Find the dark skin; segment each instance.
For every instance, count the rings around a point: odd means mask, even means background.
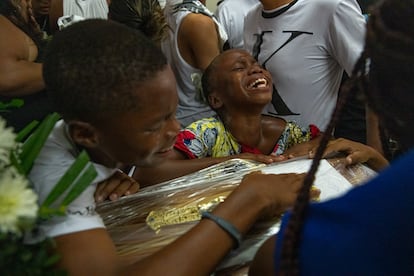
[[[345,139],[338,139],[329,142],[325,150],[324,155],[328,154],[333,151],[345,152],[347,155],[345,161],[347,165],[361,162],[365,163],[372,168],[379,171],[387,167],[389,163],[381,154],[381,146],[376,146],[371,143],[373,147]],[[250,276],[258,275],[262,276],[271,275],[275,275],[274,258],[275,241],[277,240],[277,236],[275,235],[264,242],[256,254],[250,267],[249,274]],[[383,80],[374,75],[371,80],[371,76],[367,77],[373,82],[368,85],[376,88],[374,91],[375,95],[367,96],[368,103],[381,106],[387,106],[387,101],[392,101],[399,98],[392,95],[395,93],[401,96],[397,91],[402,89],[398,86],[401,82],[401,79],[395,78],[389,71],[385,78],[390,78],[390,83],[396,82],[397,89],[394,90],[389,87],[382,87],[378,84]],[[393,112],[387,113],[385,109],[378,109],[376,114],[369,112],[368,116],[373,115],[372,122],[376,124],[381,119],[385,126],[392,127],[394,123],[388,125],[389,122],[401,121],[407,124],[407,129],[412,129],[412,120],[409,120],[411,113],[401,115],[396,110],[394,105],[390,105]],[[381,36],[373,30],[372,22],[376,22],[369,19],[367,27],[367,33],[365,49],[369,49],[374,44],[379,43],[372,37]],[[409,132],[396,132],[396,136],[401,141],[409,141],[407,144],[401,143],[405,148],[409,149],[413,147],[411,137]],[[378,62],[378,67],[385,72],[387,61],[380,58],[376,61],[377,56],[374,55],[370,57],[371,62]],[[407,95],[403,95],[405,101],[398,105],[398,108],[412,110],[412,101],[406,101]],[[384,49],[389,49],[387,43],[397,44],[391,39],[383,45]],[[388,55],[390,63],[394,62],[392,55]],[[398,11],[394,11],[390,9],[390,14],[399,14]],[[310,236],[303,236],[300,240],[304,240]],[[368,139],[376,138],[368,135]],[[301,272],[306,275],[306,270]],[[386,28],[386,22],[382,22]],[[329,209],[324,211],[329,213]],[[311,223],[311,218],[307,220]],[[302,223],[308,223],[303,220]],[[339,254],[332,253],[336,256]],[[371,69],[370,74],[373,74]],[[408,81],[404,83],[407,85]],[[371,233],[375,236],[377,234]]]
[[[33,40],[4,16],[0,14],[0,30],[2,37],[6,37],[9,39],[0,39],[0,93],[2,96],[15,97],[37,93],[45,87],[42,76],[42,64],[35,62],[38,56],[38,49]],[[30,16],[31,5],[31,1],[23,0],[19,4],[19,10],[26,21],[25,24],[33,24],[34,18]]]
[[[219,115],[228,131],[231,132],[238,142],[260,150],[263,154],[270,155],[275,145],[275,143],[282,133],[286,125],[285,121],[279,118],[261,115],[261,112],[266,104],[271,101],[271,77],[269,72],[265,70],[246,52],[238,50],[226,52],[218,61],[217,70],[216,83],[214,90],[210,92],[208,99],[212,107]],[[250,84],[258,80],[264,80],[261,86],[249,88]]]
[[[124,164],[149,165],[162,162],[172,151],[173,144],[180,127],[174,116],[178,100],[175,88],[175,82],[172,70],[168,67],[134,90],[142,94],[137,101],[143,104],[139,111],[120,112],[116,116],[109,116],[104,123],[75,120],[68,120],[71,136],[74,142],[86,150],[94,162],[107,166],[116,166]],[[69,275],[208,275],[233,246],[233,239],[222,229],[210,220],[203,220],[187,233],[158,252],[142,260],[126,266],[116,254],[116,249],[106,229],[100,228],[71,233],[55,237],[56,250],[62,256],[59,265],[67,271]],[[230,222],[244,235],[258,218],[271,216],[282,213],[294,202],[304,175],[296,174],[267,175],[259,173],[252,173],[243,178],[240,184],[225,200],[214,209],[213,213]],[[241,213],[240,206],[250,206]]]
[[[250,159],[267,164],[283,160],[294,155],[278,156],[271,154],[277,141],[285,129],[286,123],[283,119],[269,116],[265,116],[261,114],[265,105],[271,101],[272,93],[272,80],[269,72],[263,69],[250,54],[243,50],[229,50],[220,55],[214,62],[217,74],[212,77],[215,84],[208,97],[211,107],[218,113],[226,128],[238,142],[260,150],[263,154],[244,153],[226,157],[211,157],[189,160],[179,151],[174,149],[168,161],[153,167],[138,168],[133,175],[143,186],[151,185],[187,174],[212,165],[234,158]],[[293,152],[297,155],[303,155],[309,153],[303,149]],[[317,144],[318,138],[313,141],[309,142],[307,149]],[[256,81],[259,84],[253,85]]]
[[[0,94],[12,98],[36,93],[45,88],[42,73],[42,64],[35,62],[38,55],[38,50],[34,42],[28,36],[5,17],[0,15],[0,32],[10,39],[1,39],[0,44]],[[112,200],[118,199],[121,195],[127,195],[138,192],[139,187],[138,183],[133,179],[123,174],[118,173],[109,179],[99,184],[96,194],[96,201],[99,202],[108,198]],[[20,10],[28,25],[31,20],[29,10],[32,9],[32,1],[22,0],[20,3]],[[33,10],[38,12],[38,14],[44,14],[49,8],[50,0],[33,1]]]
[[[99,203],[107,199],[114,201],[118,199],[123,195],[127,196],[138,192],[140,187],[139,183],[120,170],[113,174],[110,178],[104,181],[99,183],[96,190],[94,195],[95,197],[95,201]]]
[[[212,19],[206,15],[194,13],[190,13],[183,19],[178,32],[178,44],[179,52],[187,63],[196,68],[204,71],[210,63],[220,52],[219,38],[216,25]],[[205,5],[205,1],[199,1],[202,3]]]

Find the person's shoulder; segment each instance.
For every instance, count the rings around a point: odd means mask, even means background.
[[[217,2],[217,6],[216,9],[219,10],[224,8],[228,8],[232,6],[237,5],[239,2],[239,0],[221,0]]]
[[[184,21],[186,21],[188,23],[195,24],[196,27],[208,26],[213,25],[215,24],[212,18],[211,17],[204,14],[198,13],[190,13],[185,16]]]
[[[223,8],[221,7],[225,6],[225,3],[228,2],[229,2],[229,0],[225,1],[227,0],[220,0],[217,2],[216,9]]]
[[[308,4],[317,6],[318,7],[325,9],[330,8],[331,10],[335,10],[342,5],[349,6],[358,6],[358,4],[356,1],[352,0],[306,0]]]
[[[232,10],[240,11],[243,10],[250,10],[255,7],[257,6],[261,6],[261,2],[254,0],[246,0],[242,1],[238,0],[222,0],[217,3],[216,13],[218,13],[223,10],[225,10],[229,12],[232,12]]]
[[[180,29],[180,33],[181,32],[185,34],[191,35],[189,38],[194,35],[197,34],[205,35],[207,31],[208,34],[212,31],[216,32],[216,25],[212,18],[206,15],[194,13],[189,13],[182,21]]]
[[[64,170],[72,164],[78,154],[78,150],[74,144],[69,137],[66,127],[67,127],[63,120],[59,120],[54,126],[37,158],[35,163],[38,163],[42,165],[41,168],[50,166],[55,167],[60,167]]]
[[[252,17],[256,17],[254,16],[259,15],[261,16],[262,8],[262,6],[260,2],[259,2],[253,6],[252,7],[246,14],[245,21]]]

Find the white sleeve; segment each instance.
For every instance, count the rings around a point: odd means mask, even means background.
[[[330,49],[332,55],[344,69],[350,76],[355,64],[363,50],[365,39],[366,22],[364,17],[356,0],[342,0],[337,6],[330,25],[329,33]]]
[[[235,31],[234,30],[233,16],[229,13],[228,8],[227,6],[223,6],[216,9],[215,16],[226,32],[228,37],[228,43],[233,46],[234,41],[231,41]]]
[[[62,217],[56,217],[49,220],[45,223],[41,224],[39,228],[43,236],[48,237],[54,237],[66,234],[82,231],[94,229],[99,228],[105,228],[104,224],[101,218],[97,213],[94,212],[90,214],[68,214]]]

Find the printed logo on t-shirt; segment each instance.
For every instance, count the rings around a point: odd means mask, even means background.
[[[300,115],[300,113],[296,113],[291,110],[284,101],[274,85],[273,84],[272,104],[276,112],[274,115]],[[266,63],[278,52],[291,42],[296,38],[302,35],[313,35],[313,32],[297,31],[283,31],[283,33],[291,33],[290,37],[279,47],[275,50],[274,50],[270,56],[266,58],[262,64],[263,68],[267,69],[266,68]],[[259,34],[253,34],[256,38],[256,42],[254,44],[252,54],[255,59],[259,61],[259,56],[261,51],[261,47],[263,43],[263,37],[267,34],[274,32],[272,31],[263,31]]]
[[[95,205],[91,205],[80,209],[69,209],[69,207],[66,211],[67,214],[74,215],[87,216],[91,216],[96,215]]]

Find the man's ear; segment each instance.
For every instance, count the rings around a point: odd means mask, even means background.
[[[99,143],[99,134],[97,130],[94,126],[89,123],[81,121],[77,121],[76,120],[68,122],[70,136],[75,143],[83,147],[88,148],[92,148],[96,147]]]
[[[215,110],[220,108],[221,106],[222,108],[223,103],[220,98],[216,95],[217,94],[213,92],[209,94],[208,99],[209,102],[212,108],[213,109]]]

